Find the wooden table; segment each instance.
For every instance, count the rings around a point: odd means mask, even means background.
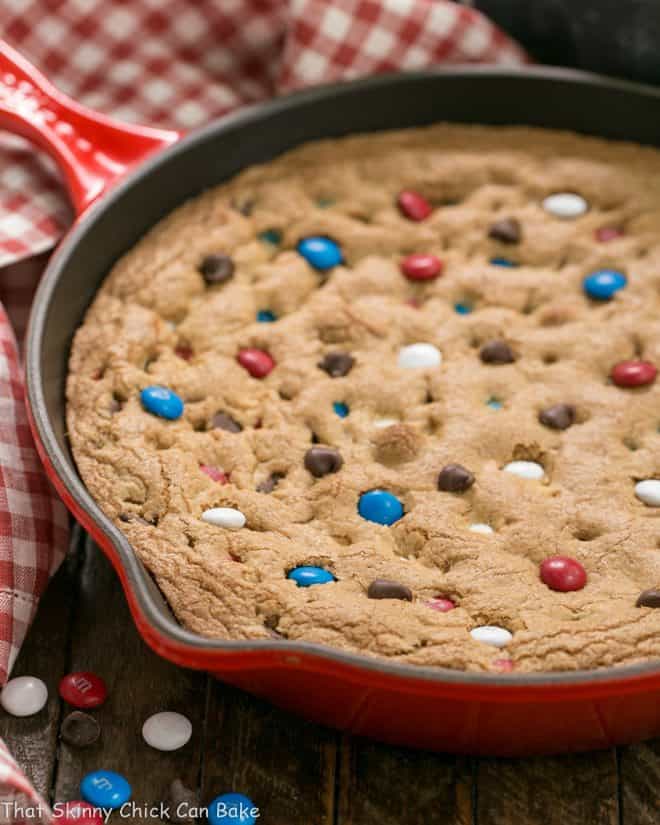
[[[12,675],[31,674],[46,680],[51,695],[47,707],[35,717],[20,719],[0,714],[0,733],[40,791],[52,802],[79,798],[79,781],[88,771],[103,768],[119,771],[131,781],[136,804],[159,803],[170,781],[179,776],[188,787],[200,788],[203,803],[230,789],[248,795],[262,811],[257,825],[538,825],[658,825],[660,821],[660,741],[581,755],[527,759],[475,759],[397,749],[357,739],[302,721],[205,675],[175,667],[152,653],[135,632],[116,576],[98,549],[76,532],[68,558],[49,589]],[[102,741],[86,749],[75,749],[58,740],[58,728],[65,712],[56,693],[60,676],[73,670],[92,670],[106,678],[111,698],[96,714],[102,726]],[[165,709],[182,711],[194,722],[193,740],[180,751],[167,754],[150,749],[141,738],[141,725],[148,715]],[[137,813],[122,820],[114,813],[111,822],[159,822]]]

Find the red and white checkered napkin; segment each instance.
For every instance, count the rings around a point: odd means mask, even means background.
[[[415,69],[443,62],[489,62],[519,64],[526,60],[524,52],[477,12],[445,0],[167,0],[1,0],[0,35],[31,59],[57,86],[85,104],[125,120],[190,130],[237,106],[308,85],[399,69]],[[26,424],[16,345],[4,310],[0,314],[0,558],[0,679],[5,679],[47,580],[63,556],[65,521],[62,507],[53,497],[41,472]],[[0,140],[0,267],[0,297],[20,335],[43,259],[29,257],[50,249],[73,217],[54,170],[21,141],[1,135]],[[8,793],[39,801],[4,749],[0,747],[0,806]],[[20,821],[20,805],[13,820]]]

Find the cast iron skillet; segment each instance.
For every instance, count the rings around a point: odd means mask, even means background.
[[[397,664],[308,643],[284,641],[229,641],[203,638],[180,627],[122,533],[105,517],[79,479],[65,435],[64,390],[70,344],[85,310],[113,263],[162,217],[187,198],[231,176],[249,164],[264,161],[303,141],[355,132],[417,126],[443,120],[492,124],[532,124],[660,145],[660,93],[650,88],[565,70],[464,67],[376,78],[312,90],[240,111],[182,139],[174,133],[124,126],[100,117],[65,98],[11,49],[0,45],[0,125],[18,131],[47,148],[62,165],[79,217],[48,266],[34,303],[27,343],[28,404],[34,436],[49,476],[74,515],[102,547],[119,573],[135,622],[146,641],[162,655],[182,665],[202,669],[315,720],[388,741],[449,751],[509,755],[604,747],[660,734],[660,660],[616,669],[532,675],[493,675]],[[136,167],[117,185],[109,186],[130,167]]]

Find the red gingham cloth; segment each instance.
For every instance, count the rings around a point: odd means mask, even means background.
[[[31,60],[62,90],[89,106],[124,120],[189,130],[239,105],[309,85],[399,69],[416,69],[442,62],[488,62],[519,64],[527,60],[523,51],[477,12],[446,0],[167,0],[1,0],[0,35]],[[42,475],[27,427],[16,344],[5,310],[10,315],[20,341],[34,288],[45,261],[44,253],[52,247],[73,217],[53,167],[22,141],[0,134],[0,267],[0,345],[0,475],[0,680],[5,680],[46,583],[62,558],[66,536],[65,516]],[[0,821],[22,822],[20,803],[7,818],[2,802],[8,798],[41,802],[0,742]]]

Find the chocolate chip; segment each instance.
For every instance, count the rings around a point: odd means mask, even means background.
[[[206,257],[202,262],[199,268],[200,272],[204,278],[205,282],[209,285],[221,284],[227,281],[233,276],[234,270],[234,264],[232,258],[227,255],[221,254],[214,254]]]
[[[564,404],[556,404],[540,411],[538,416],[540,423],[553,429],[564,430],[570,427],[575,422],[575,409],[572,405]]]
[[[68,744],[74,747],[85,747],[94,743],[99,739],[101,730],[99,723],[94,717],[86,713],[79,711],[75,711],[66,716],[61,725],[61,737]]]
[[[331,473],[337,472],[343,466],[343,460],[341,454],[336,450],[332,448],[320,446],[316,446],[309,449],[306,453],[304,459],[304,466],[314,477],[319,478]]]
[[[284,478],[284,474],[276,472],[270,475],[267,479],[262,482],[257,486],[256,491],[262,493],[271,493],[277,486],[280,480]]]
[[[318,363],[318,367],[325,371],[332,377],[342,377],[348,374],[356,361],[349,353],[341,352],[332,352],[326,354],[321,362]]]
[[[660,589],[651,588],[653,589],[648,589],[642,592],[637,599],[636,606],[639,607],[660,608]]]
[[[519,222],[514,218],[505,218],[494,223],[489,230],[489,237],[500,242],[508,244],[515,244],[520,242],[521,238],[521,228]]]
[[[406,586],[398,582],[382,579],[376,579],[368,586],[367,594],[370,599],[394,599],[412,601],[413,597],[412,591]]]
[[[195,814],[200,811],[200,797],[198,793],[186,787],[180,779],[175,779],[171,784],[166,795],[165,806],[168,812],[168,819],[178,825],[187,825],[198,822]]]
[[[504,341],[494,340],[483,345],[480,351],[480,358],[484,363],[493,364],[506,364],[514,362],[516,359],[510,347]]]
[[[475,483],[475,475],[463,466],[459,464],[452,463],[445,466],[441,471],[438,477],[437,485],[439,490],[449,492],[463,492],[469,489]]]
[[[229,415],[223,412],[217,412],[211,420],[209,429],[221,429],[233,433],[241,432],[243,428],[242,425]]]

